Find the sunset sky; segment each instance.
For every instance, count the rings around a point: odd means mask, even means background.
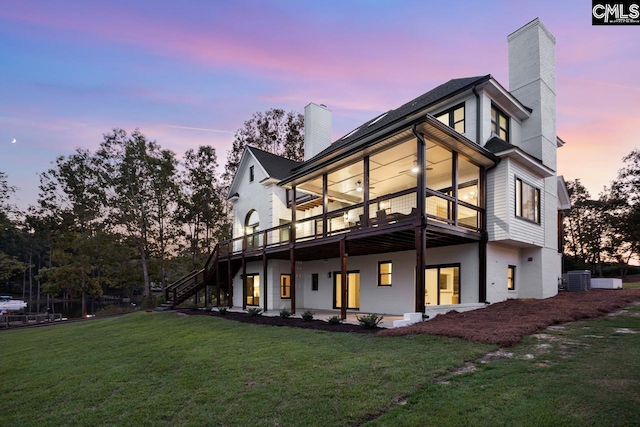
[[[380,113],[392,109],[450,79],[490,74],[508,88],[507,35],[538,16],[556,37],[557,133],[567,144],[558,151],[558,171],[568,179],[580,178],[594,197],[615,177],[623,157],[640,144],[640,26],[591,26],[591,1],[358,1],[230,1],[2,0],[0,7],[0,170],[8,174],[10,184],[21,188],[13,201],[23,208],[37,201],[38,174],[46,170],[57,156],[71,154],[78,146],[94,150],[112,128],[139,129],[148,137],[181,156],[188,149],[207,144],[215,147],[222,165],[234,133],[253,112],[276,108],[301,112],[309,102],[326,104],[332,111],[334,140]]]

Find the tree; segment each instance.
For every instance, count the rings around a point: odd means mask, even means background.
[[[223,180],[227,186],[231,183],[237,169],[241,157],[245,147],[249,145],[262,149],[271,153],[285,157],[292,160],[302,161],[304,156],[304,115],[293,112],[286,113],[281,109],[271,109],[265,112],[255,112],[251,118],[244,123],[244,127],[235,132],[232,149],[228,154]]]
[[[46,222],[55,224],[56,238],[51,237],[52,247],[52,262],[48,268],[48,272],[38,277],[53,280],[70,280],[68,286],[79,285],[82,302],[82,316],[86,315],[86,294],[100,294],[95,285],[95,278],[91,277],[93,268],[89,254],[90,241],[98,229],[105,194],[96,167],[96,160],[92,153],[85,149],[77,149],[75,153],[67,157],[61,156],[55,160],[54,167],[41,174],[39,201],[44,216],[53,219]],[[72,280],[75,276],[80,277],[76,282]],[[32,222],[39,222],[35,216]],[[64,284],[60,288],[68,289]]]
[[[182,176],[183,200],[180,205],[180,222],[188,227],[188,239],[194,270],[199,262],[204,261],[199,256],[203,253],[209,254],[212,249],[212,242],[227,237],[226,220],[224,209],[224,196],[217,174],[217,156],[214,148],[209,146],[200,146],[197,151],[190,149],[185,154],[185,170]]]
[[[129,135],[122,129],[114,129],[112,133],[104,135],[104,139],[97,152],[97,166],[100,173],[102,185],[107,191],[105,200],[109,214],[108,222],[120,232],[138,252],[143,274],[144,296],[148,298],[151,294],[149,266],[149,259],[155,252],[164,258],[169,241],[165,228],[174,212],[177,185],[174,180],[177,162],[172,151],[164,150],[154,141],[150,141],[137,129]]]
[[[2,171],[0,171],[0,269],[0,280],[8,280],[24,271],[26,266],[23,262],[19,261],[19,256],[23,247],[23,234],[18,225],[14,217],[18,210],[8,202],[16,188],[8,184],[8,176]]]
[[[572,207],[564,219],[566,236],[565,245],[565,253],[571,257],[577,269],[588,265],[592,270],[601,269],[606,253],[608,238],[608,223],[606,219],[609,213],[609,205],[607,199],[603,196],[596,200],[592,199],[587,189],[581,184],[580,179],[567,181],[567,188],[570,196]]]
[[[612,230],[613,255],[623,268],[623,275],[630,260],[640,260],[640,149],[634,149],[631,153],[623,158],[624,166],[618,171],[618,177],[612,182],[610,194],[611,203],[613,207],[614,214],[610,223]]]

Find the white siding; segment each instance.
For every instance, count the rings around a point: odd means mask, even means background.
[[[535,175],[528,170],[512,161],[509,161],[509,178],[508,183],[509,205],[510,239],[536,246],[544,246],[545,202],[544,180]],[[516,178],[519,178],[528,184],[540,189],[540,195],[541,199],[540,204],[540,225],[515,216],[515,202]]]
[[[487,228],[489,241],[504,240],[509,238],[509,212],[510,200],[508,191],[509,187],[508,181],[509,177],[509,171],[508,162],[503,161],[487,173],[487,204],[486,208],[487,222]]]

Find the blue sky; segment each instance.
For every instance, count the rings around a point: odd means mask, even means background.
[[[57,156],[70,154],[76,147],[96,148],[106,133],[116,126],[131,131],[138,127],[145,135],[181,155],[188,149],[204,144],[214,145],[223,164],[235,132],[253,112],[276,108],[301,112],[308,102],[324,103],[333,111],[333,132],[336,139],[381,112],[394,108],[452,78],[491,74],[508,88],[506,35],[538,16],[557,38],[556,53],[558,109],[558,133],[568,144],[559,151],[559,172],[568,179],[581,178],[594,196],[615,177],[623,156],[640,145],[635,117],[640,116],[638,76],[640,72],[640,26],[616,27],[591,26],[590,2],[578,1],[322,1],[68,1],[4,0],[0,12],[0,169],[9,175],[10,183],[21,188],[14,201],[23,207],[36,202],[38,177]]]

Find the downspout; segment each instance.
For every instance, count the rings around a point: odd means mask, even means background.
[[[417,200],[416,207],[420,215],[420,223],[415,222],[415,239],[416,261],[415,306],[416,312],[421,312],[424,319],[425,313],[425,262],[426,240],[425,230],[426,224],[426,206],[426,144],[423,136],[417,132],[417,125],[413,124],[412,131],[417,140],[417,162],[421,170],[417,175],[417,181],[416,196]]]
[[[472,89],[473,94],[476,98],[476,142],[479,146],[480,144],[481,137],[480,132],[480,122],[481,118],[480,111],[480,99],[479,94],[477,90],[477,85],[475,85]]]
[[[482,215],[481,228],[482,237],[479,246],[479,279],[478,286],[479,302],[487,303],[486,299],[487,291],[487,250],[488,234],[486,230],[487,226],[486,215],[486,177],[489,170],[497,166],[498,162],[496,164],[485,170],[483,172],[481,193],[484,200],[482,201],[484,209],[484,214]],[[472,92],[476,99],[476,143],[481,146],[481,116],[480,111],[481,103],[479,94],[477,90],[477,85],[472,87]]]

